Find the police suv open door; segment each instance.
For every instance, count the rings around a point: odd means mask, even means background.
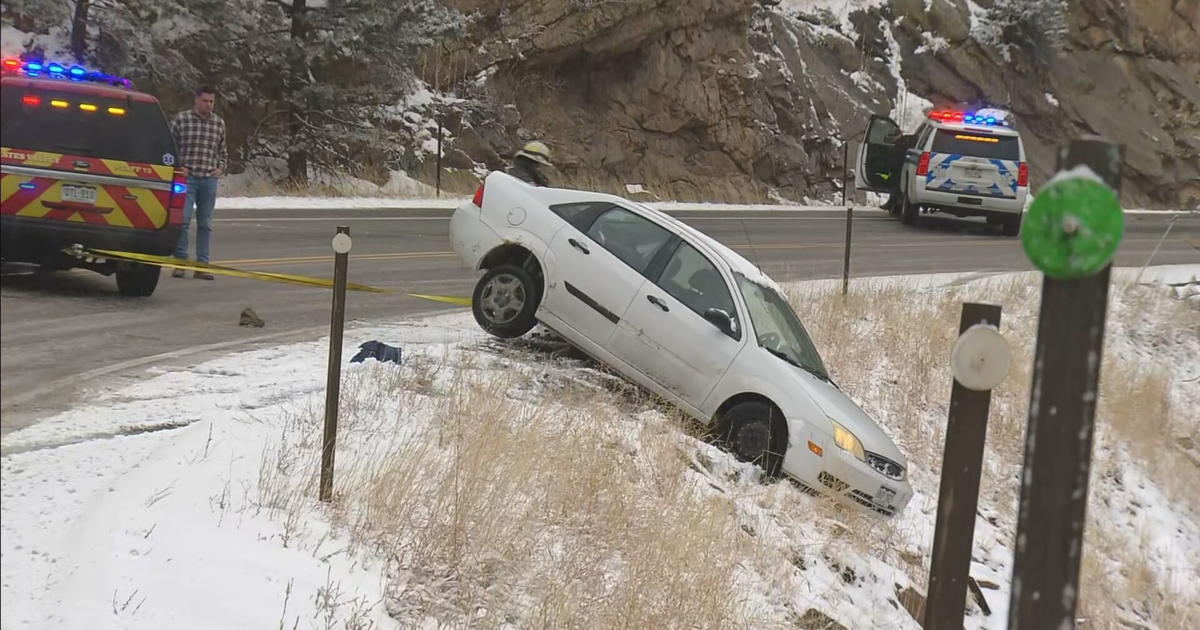
[[[903,162],[895,159],[896,143],[901,137],[900,127],[890,118],[879,116],[872,116],[865,133],[864,140],[860,143],[855,174],[855,184],[857,189],[884,193],[889,193],[898,190],[900,174],[897,167]]]

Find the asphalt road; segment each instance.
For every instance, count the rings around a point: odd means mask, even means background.
[[[293,340],[314,339],[328,333],[331,294],[329,290],[222,277],[211,282],[162,276],[157,293],[145,300],[117,296],[114,279],[83,270],[43,274],[6,264],[0,290],[0,436],[87,398],[89,391],[119,387],[143,377],[148,366],[187,365],[212,355]],[[214,262],[240,268],[329,277],[333,274],[330,240],[338,224],[349,224],[354,241],[349,281],[410,292],[470,296],[476,275],[463,267],[449,246],[447,210],[226,210],[218,213],[213,246]],[[874,208],[854,211],[851,277],[954,271],[988,272],[1031,269],[1017,239],[998,235],[980,223],[934,218],[912,229]],[[768,274],[781,281],[841,277],[846,216],[844,212],[745,212],[680,212],[678,216],[759,263]],[[350,292],[347,307],[347,323],[405,318],[456,308],[405,296]],[[1115,260],[1118,266],[1142,265],[1149,258],[1171,218],[1163,216],[1129,215],[1125,238]],[[1155,256],[1155,264],[1200,263],[1200,216],[1181,216]],[[265,329],[239,327],[239,313],[248,305],[267,321]]]

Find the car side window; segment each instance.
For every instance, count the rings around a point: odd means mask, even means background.
[[[658,286],[702,317],[709,308],[719,308],[736,320],[737,315],[732,297],[727,284],[713,263],[696,249],[687,243],[681,243],[669,259],[663,272],[657,282]],[[740,334],[730,335],[740,339]],[[740,330],[740,326],[735,326],[734,330]]]
[[[594,220],[585,232],[588,237],[612,253],[639,273],[645,275],[648,267],[661,247],[671,238],[672,234],[664,228],[623,208],[613,206]]]
[[[550,205],[550,209],[581,232],[586,232],[598,216],[607,210],[614,207],[612,203],[590,201]]]
[[[925,146],[933,127],[931,125],[923,124],[923,129],[921,132],[915,147],[922,151]]]

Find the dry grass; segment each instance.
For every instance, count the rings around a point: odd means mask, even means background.
[[[449,627],[491,628],[510,624],[538,628],[743,627],[754,624],[736,606],[733,574],[748,550],[739,541],[738,521],[723,503],[696,492],[683,473],[688,464],[679,447],[679,434],[663,417],[643,424],[626,418],[623,396],[589,381],[551,382],[545,392],[522,371],[510,370],[499,380],[465,365],[432,365],[417,359],[384,378],[362,372],[347,378],[341,416],[371,438],[339,447],[335,518],[363,545],[390,558],[389,612],[405,623],[431,616]],[[312,497],[315,478],[300,488],[268,475],[259,486],[267,504],[285,514]],[[289,475],[295,468],[283,452],[295,452],[294,443],[268,455],[266,469]],[[400,434],[386,435],[386,425],[402,425]],[[421,426],[407,425],[414,418],[432,418]],[[290,435],[318,432],[310,430],[284,430]]]
[[[951,377],[947,362],[957,331],[962,301],[982,301],[1003,306],[1002,330],[1014,350],[1014,364],[1006,382],[993,391],[980,504],[1013,524],[1020,490],[1014,480],[1023,465],[1024,437],[1040,289],[1032,279],[1015,278],[976,287],[921,293],[888,287],[859,286],[846,298],[831,290],[797,292],[790,297],[821,347],[839,349],[830,359],[836,376],[888,429],[909,456],[916,484],[937,487]],[[1111,475],[1117,460],[1107,461],[1112,448],[1119,447],[1169,499],[1200,514],[1200,499],[1193,489],[1200,483],[1200,461],[1182,446],[1199,444],[1195,396],[1180,403],[1180,391],[1187,386],[1174,378],[1161,352],[1195,347],[1200,331],[1200,312],[1162,289],[1116,282],[1111,293],[1122,308],[1110,314],[1097,417],[1098,433],[1090,502],[1094,504],[1112,490]],[[1146,541],[1115,528],[1094,505],[1089,510],[1079,612],[1090,621],[1087,627],[1108,628],[1138,620],[1165,628],[1200,628],[1200,611],[1181,594],[1179,579],[1195,580],[1196,569],[1155,567]],[[923,583],[918,566],[909,575]],[[865,369],[839,370],[840,366],[869,366]],[[1116,343],[1122,336],[1134,345]],[[922,417],[918,410],[936,410]]]
[[[869,619],[877,628],[912,621],[877,593],[925,587],[932,516],[882,520],[851,511],[826,499],[809,499],[788,483],[762,485],[753,471],[696,439],[703,431],[597,367],[534,353],[521,345],[491,344],[489,353],[410,354],[401,368],[371,366],[344,377],[333,521],[363,549],[388,559],[386,609],[407,628],[435,619],[438,627],[653,628],[795,627],[810,603],[833,616],[835,603],[856,600],[853,622]],[[882,423],[909,456],[911,483],[935,499],[951,380],[947,365],[963,300],[997,303],[1005,307],[1002,329],[1014,348],[1014,370],[993,396],[980,506],[1000,538],[1011,537],[1019,495],[1015,480],[1022,464],[1032,346],[1036,333],[1038,286],[1022,278],[947,290],[914,291],[858,285],[849,297],[811,289],[790,296],[831,364],[836,380]],[[1187,490],[1200,482],[1200,471],[1175,443],[1198,423],[1178,401],[1178,382],[1140,353],[1110,342],[1104,368],[1092,502],[1130,496],[1104,476],[1120,468],[1113,452],[1132,461],[1169,496],[1196,505]],[[1096,629],[1138,619],[1166,628],[1197,627],[1196,614],[1180,596],[1179,577],[1154,566],[1147,543],[1118,528],[1092,506],[1085,546],[1080,613]],[[321,409],[301,408],[285,419],[278,444],[265,454],[258,505],[277,512],[289,544],[303,544],[306,524],[301,516],[315,495]],[[1122,310],[1112,314],[1109,332],[1133,339],[1135,348],[1168,347],[1188,332],[1196,311],[1134,287],[1120,286]],[[895,569],[882,573],[871,557]]]

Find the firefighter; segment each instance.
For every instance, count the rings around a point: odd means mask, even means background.
[[[539,165],[549,167],[553,166],[550,160],[550,150],[544,142],[536,141],[527,142],[515,155],[512,166],[507,170],[508,174],[527,182],[535,186],[545,187],[549,185],[549,180],[539,169]]]

